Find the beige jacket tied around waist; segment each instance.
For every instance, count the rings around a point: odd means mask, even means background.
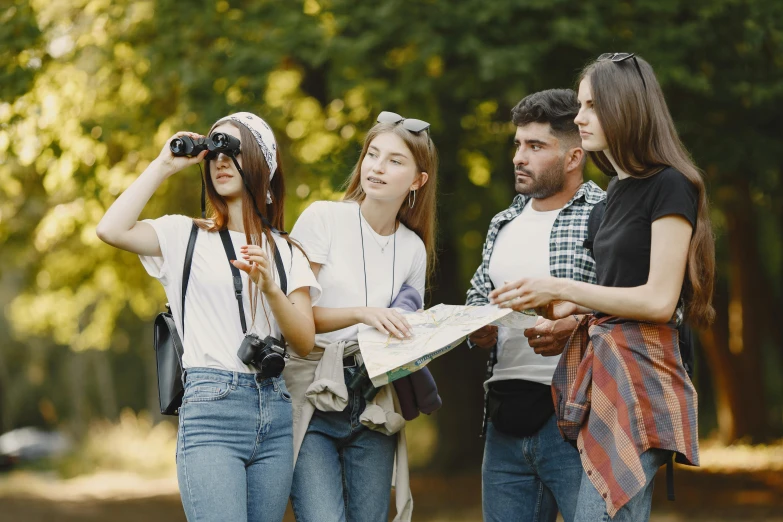
[[[348,403],[348,391],[344,382],[343,367],[343,357],[350,355],[360,356],[358,343],[341,341],[329,345],[324,348],[316,347],[307,357],[301,358],[292,353],[283,373],[287,388],[292,397],[293,416],[294,465],[316,407],[322,411],[343,411]],[[406,522],[411,520],[413,504],[410,488],[406,440],[403,419],[398,399],[393,386],[390,384],[382,387],[374,399],[365,408],[360,417],[360,422],[369,428],[388,435],[398,433],[393,482],[397,512],[394,522]]]

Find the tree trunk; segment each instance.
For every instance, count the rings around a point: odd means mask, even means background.
[[[85,364],[84,357],[85,353],[71,352],[69,359],[69,366],[70,370],[67,376],[70,391],[72,407],[72,414],[70,418],[70,422],[72,431],[77,440],[82,440],[86,434],[87,428],[87,418],[86,376],[84,369]]]
[[[486,367],[487,353],[481,349],[469,350],[464,343],[445,356],[434,360],[429,366],[436,380],[444,406],[436,415],[438,431],[438,445],[430,466],[442,472],[451,472],[476,469],[480,465],[483,453],[483,440],[480,435],[483,412],[483,383]],[[458,243],[462,230],[455,230],[456,215],[462,211],[461,205],[450,203],[439,207],[438,276],[430,305],[441,303],[464,304],[468,282],[461,273],[459,261],[462,257]],[[455,156],[441,156],[439,187],[446,187],[445,192],[456,194],[461,192],[467,194],[466,179],[460,177],[465,170],[457,163]],[[458,115],[467,113],[468,107],[444,109],[444,128],[459,128],[461,119]],[[440,150],[459,150],[459,144],[454,133],[446,133],[437,139]]]
[[[116,420],[118,416],[118,407],[115,388],[115,381],[113,375],[108,352],[106,351],[91,350],[93,366],[96,376],[96,382],[98,386],[98,393],[100,400],[102,413],[105,418],[112,420]]]
[[[8,400],[8,391],[9,375],[2,349],[0,352],[0,434],[4,433],[10,429],[11,423]]]
[[[437,450],[430,466],[442,472],[451,472],[471,469],[480,464],[483,452],[483,439],[479,437],[483,418],[483,381],[485,373],[487,354],[484,350],[476,349],[470,351],[464,343],[445,356],[437,359],[429,365],[438,386],[438,390],[445,406],[437,412],[438,440]],[[447,243],[441,256],[440,272],[442,281],[457,281],[459,277],[456,252],[451,243]],[[464,303],[464,296],[455,295],[454,288],[435,294],[440,298],[432,300],[436,303]]]
[[[715,384],[720,439],[726,443],[745,438],[755,441],[764,440],[769,434],[766,406],[766,398],[761,360],[761,346],[764,340],[764,333],[769,330],[770,304],[776,302],[768,290],[759,256],[754,215],[747,182],[740,178],[735,184],[726,212],[729,266],[726,286],[718,284],[714,302],[717,314],[715,323],[701,338]]]

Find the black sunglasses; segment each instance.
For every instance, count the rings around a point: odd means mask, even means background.
[[[378,115],[377,122],[380,123],[386,123],[397,124],[401,122],[404,129],[417,134],[423,131],[427,131],[430,127],[430,123],[417,119],[404,118],[403,116],[392,112],[384,111]]]
[[[637,58],[635,57],[635,53],[605,53],[600,55],[597,59],[597,61],[601,61],[608,60],[617,63],[632,59],[638,73],[643,83],[645,90],[646,88],[646,83],[642,74]]]

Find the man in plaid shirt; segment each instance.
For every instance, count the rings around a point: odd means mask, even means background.
[[[582,464],[577,450],[562,438],[557,427],[551,392],[552,376],[566,342],[580,318],[571,317],[554,322],[539,318],[537,326],[523,331],[487,326],[473,333],[468,345],[491,349],[486,384],[485,422],[486,438],[482,477],[483,512],[485,521],[555,521],[559,509],[566,522],[573,520],[582,474]],[[584,247],[590,212],[594,205],[605,198],[605,194],[595,183],[582,181],[586,156],[574,119],[580,107],[573,90],[549,90],[527,96],[512,111],[512,121],[516,124],[514,167],[516,196],[510,207],[493,217],[483,249],[482,262],[472,279],[466,305],[481,305],[489,303],[489,292],[507,282],[526,277],[554,276],[595,283],[595,263],[591,252]]]

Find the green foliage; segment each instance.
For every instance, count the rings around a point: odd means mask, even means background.
[[[442,274],[434,289],[438,301],[461,302],[491,216],[506,206],[512,195],[510,108],[526,94],[545,88],[574,86],[580,68],[603,51],[636,51],[655,66],[684,141],[706,173],[718,224],[732,196],[731,181],[741,175],[749,180],[764,229],[759,235],[770,279],[780,284],[781,164],[777,154],[783,131],[778,113],[783,100],[783,3],[776,0],[712,0],[568,1],[390,0],[372,3],[343,0],[274,1],[200,0],[186,3],[170,0],[18,0],[0,11],[0,238],[3,247],[0,293],[6,298],[5,319],[17,338],[39,337],[78,350],[111,348],[118,338],[137,339],[139,327],[161,309],[165,298],[159,284],[147,276],[134,256],[100,244],[93,231],[104,211],[155,156],[167,137],[180,128],[203,132],[220,116],[243,109],[267,117],[281,142],[288,193],[288,225],[312,200],[335,197],[355,161],[363,135],[381,109],[429,120],[441,157],[439,214]],[[143,217],[197,212],[199,184],[195,168],[168,180],[146,208]],[[0,341],[10,341],[10,328],[1,328]]]

